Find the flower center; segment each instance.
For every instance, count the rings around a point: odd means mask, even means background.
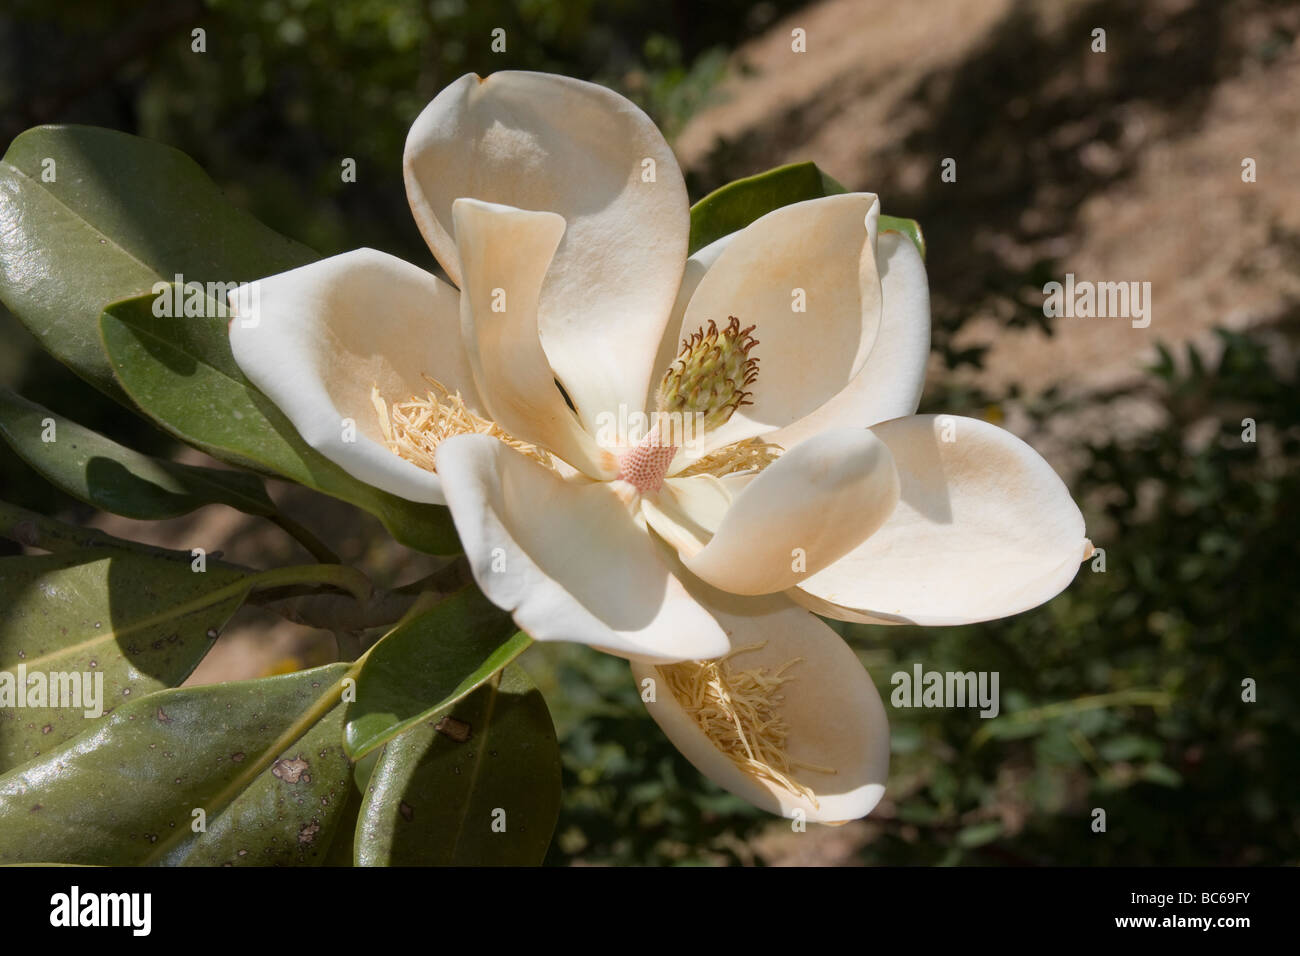
[[[526,442],[514,438],[497,424],[476,414],[467,407],[459,392],[452,392],[437,380],[425,374],[424,378],[431,386],[425,398],[413,397],[387,407],[376,386],[372,386],[371,399],[377,413],[385,444],[394,454],[431,472],[436,472],[435,461],[436,446],[442,441],[457,434],[489,434],[544,465],[554,467],[551,457],[546,451]]]
[[[710,429],[722,426],[740,406],[751,403],[752,393],[744,389],[758,378],[758,358],[748,355],[758,342],[752,335],[755,325],[742,329],[737,318],[731,315],[727,327],[720,331],[713,320],[684,340],[677,357],[661,381],[657,396],[658,412],[682,415],[701,415],[704,428]]]
[[[653,431],[622,456],[617,479],[628,482],[642,495],[655,494],[660,490],[668,470],[678,450],[678,445],[662,444],[658,431]]]
[[[812,790],[794,779],[793,772],[800,768],[833,775],[836,770],[793,760],[786,751],[789,729],[778,705],[785,698],[776,691],[793,679],[782,675],[803,658],[794,658],[769,674],[761,667],[736,671],[729,661],[734,656],[763,648],[766,642],[735,649],[722,658],[660,665],[658,669],[676,700],[716,746],[743,771],[756,779],[770,781],[807,800],[816,808],[819,804]]]

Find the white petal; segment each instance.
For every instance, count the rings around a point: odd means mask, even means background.
[[[872,430],[891,450],[902,483],[898,506],[878,531],[842,559],[804,582],[791,596],[812,595],[811,609],[845,620],[946,625],[984,621],[1015,614],[1045,602],[1065,588],[1074,577],[1087,549],[1082,516],[1061,479],[1032,448],[1005,430],[976,419],[943,415],[909,417],[876,425]]]
[[[931,323],[927,277],[922,256],[908,237],[896,232],[886,232],[879,235],[876,257],[879,269],[883,301],[881,329],[865,363],[846,388],[820,408],[791,425],[763,437],[767,440],[787,448],[825,429],[835,427],[864,427],[915,413],[922,394],[929,352]]]
[[[694,592],[725,628],[735,648],[766,642],[762,649],[738,655],[731,660],[738,671],[758,666],[772,672],[794,658],[804,658],[785,673],[793,679],[781,686],[780,714],[788,724],[787,753],[794,760],[836,770],[833,774],[797,768],[792,778],[813,791],[818,805],[772,781],[759,779],[742,770],[712,742],[675,698],[655,665],[633,661],[632,672],[640,688],[646,678],[655,679],[656,699],[645,706],[683,756],[715,783],[766,811],[792,818],[798,809],[812,822],[840,822],[866,816],[883,796],[888,771],[890,742],[887,716],[875,686],[851,649],[824,623],[779,595],[757,598],[737,598],[710,590]]]
[[[879,204],[875,195],[862,193],[831,196],[792,204],[765,214],[734,237],[703,276],[689,301],[679,332],[679,340],[712,320],[722,327],[732,315],[744,326],[754,325],[760,369],[751,404],[744,406],[694,450],[697,455],[745,438],[782,428],[813,412],[845,387],[867,359],[880,325],[881,296],[874,249]]]
[[[563,218],[551,212],[533,212],[461,198],[453,206],[457,245],[463,272],[461,306],[462,332],[478,389],[494,421],[515,437],[544,447],[593,477],[611,477],[617,473],[617,461],[611,453],[601,451],[564,402],[537,334],[538,293],[565,226]]]
[[[713,586],[736,594],[765,594],[792,587],[846,555],[884,522],[898,500],[898,478],[889,449],[866,429],[839,429],[822,433],[788,451],[745,485],[725,514],[708,544],[693,555],[680,555],[689,570]]]
[[[641,507],[648,524],[683,558],[693,556],[703,549],[719,526],[734,498],[722,480],[711,475],[701,475],[667,479],[659,494],[642,498]]]
[[[609,482],[566,481],[497,440],[480,434],[450,437],[438,446],[437,465],[449,506],[476,581],[488,599],[511,613],[517,625],[538,641],[565,640],[586,644],[626,658],[666,661],[721,655],[730,647],[723,631],[668,570],[644,529],[637,524]]]
[[[600,412],[641,412],[655,354],[686,260],[689,226],[688,198],[677,161],[654,123],[634,104],[604,87],[560,76],[505,70],[482,79],[470,73],[443,90],[417,118],[407,138],[404,163],[407,191],[417,223],[441,264],[459,285],[462,270],[452,234],[452,202],[462,196],[563,215],[568,227],[545,281],[540,304],[541,337],[550,361],[591,432]]]
[[[437,476],[397,456],[385,447],[370,392],[374,385],[388,404],[428,392],[426,374],[461,394],[472,411],[482,412],[467,359],[461,344],[458,292],[431,274],[397,258],[371,249],[359,249],[260,280],[230,294],[237,316],[230,324],[231,351],[244,374],[282,410],[307,443],[362,481],[413,501],[445,503]],[[346,419],[355,422],[355,441],[346,440]]]

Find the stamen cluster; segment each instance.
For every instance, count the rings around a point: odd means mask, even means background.
[[[716,428],[726,423],[739,407],[751,403],[752,392],[746,390],[758,377],[758,358],[749,354],[758,343],[752,334],[755,326],[741,328],[738,317],[730,316],[727,327],[720,330],[713,320],[684,340],[677,357],[661,381],[657,397],[658,411],[686,415],[702,413],[704,428]]]
[[[735,649],[724,657],[711,660],[689,661],[658,667],[671,693],[711,741],[744,772],[757,779],[770,781],[806,799],[815,807],[820,806],[813,791],[795,779],[794,774],[799,768],[834,775],[835,769],[800,762],[787,753],[789,728],[780,711],[783,695],[779,693],[781,686],[793,680],[784,673],[803,660],[797,657],[768,673],[762,666],[738,671],[729,662],[736,655],[761,649],[766,642]]]

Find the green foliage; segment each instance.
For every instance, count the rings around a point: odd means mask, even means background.
[[[357,700],[348,706],[345,744],[351,757],[358,759],[433,714],[449,708],[493,678],[528,647],[532,640],[515,628],[514,623],[486,600],[476,588],[468,587],[424,612],[411,614],[367,653],[358,679]]]
[[[247,473],[184,465],[140,454],[58,415],[0,386],[0,435],[18,455],[60,490],[104,511],[142,520],[158,520],[185,514],[207,504],[222,503],[254,515],[270,516],[276,512],[260,478]]]
[[[431,718],[386,744],[371,778],[362,811],[364,823],[357,833],[355,858],[358,865],[533,865],[541,863],[551,840],[560,801],[560,757],[546,702],[521,670],[507,666],[437,719]]]
[[[114,710],[90,735],[70,742],[0,778],[0,863],[55,861],[86,864],[307,864],[322,859],[351,786],[350,768],[341,743],[340,683],[348,665],[337,664],[279,677],[157,692]],[[196,810],[203,810],[205,831],[195,831]]]
[[[172,148],[115,131],[90,127],[52,126],[29,130],[15,139],[0,161],[0,189],[4,196],[0,226],[0,298],[49,352],[99,389],[120,400],[122,396],[98,340],[98,317],[106,303],[148,292],[159,281],[169,282],[179,273],[189,282],[245,282],[317,259],[309,249],[270,230],[228,201],[192,159]]]
[[[0,600],[6,611],[0,622],[0,671],[15,675],[20,671],[74,673],[79,681],[103,681],[98,703],[104,713],[152,691],[179,684],[193,670],[254,584],[248,575],[216,566],[201,575],[192,572],[190,564],[145,554],[107,555],[95,549],[37,556],[0,558]],[[56,705],[11,710],[12,701],[4,707],[9,718],[0,723],[0,772],[39,756],[88,728],[81,712]]]
[[[326,563],[258,572],[75,529],[0,502],[0,533],[52,554],[1,558],[0,683],[0,863],[167,864],[340,864],[352,861],[537,863],[546,852],[558,805],[559,763],[546,705],[523,677],[502,671],[529,643],[504,614],[474,592],[437,605],[438,575],[409,591],[373,595],[371,583],[307,530],[279,514],[256,474],[189,466],[142,454],[3,388],[0,392],[0,436],[54,487],[89,504],[139,519],[169,518],[208,504],[225,504],[278,523]],[[447,510],[398,498],[359,482],[307,445],[280,412],[248,382],[234,361],[219,304],[203,296],[202,314],[155,315],[155,286],[170,296],[175,273],[192,282],[237,282],[308,262],[315,256],[230,206],[193,162],[174,150],[112,131],[66,127],[34,129],[15,140],[0,167],[0,296],[45,348],[97,388],[190,445],[238,467],[286,478],[372,511],[403,544],[437,554],[459,550]],[[346,617],[325,619],[345,652],[378,642],[356,662],[246,683],[175,689],[204,657],[227,620],[255,599],[319,596],[351,599]],[[385,743],[372,786],[361,795],[344,727],[350,718],[356,756]],[[453,719],[476,730],[451,740],[441,731]],[[41,180],[48,159],[62,172]]]
[[[153,314],[151,289],[181,274],[186,282],[229,284],[251,280],[314,260],[313,252],[273,232],[228,202],[192,160],[171,148],[120,133],[84,127],[42,127],[19,135],[0,162],[0,298],[50,352],[108,395],[143,409],[154,421],[183,440],[229,463],[287,477],[372,511],[402,543],[437,554],[456,551],[456,540],[447,509],[408,502],[358,481],[306,445],[278,409],[253,389],[231,357],[224,314],[209,301],[203,315],[161,319]],[[103,486],[101,456],[73,463],[61,487],[80,498]],[[32,462],[36,437],[17,433]],[[54,181],[41,179],[48,162],[54,162]],[[101,320],[105,305],[123,299]],[[166,507],[155,500],[135,507]]]

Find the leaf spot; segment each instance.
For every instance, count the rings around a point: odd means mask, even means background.
[[[287,783],[294,784],[299,782],[310,783],[311,777],[305,773],[309,768],[310,764],[299,756],[292,759],[281,758],[274,763],[271,769],[273,775]]]
[[[472,726],[468,723],[446,715],[434,726],[436,731],[458,743],[463,743],[470,739],[472,732]]]

